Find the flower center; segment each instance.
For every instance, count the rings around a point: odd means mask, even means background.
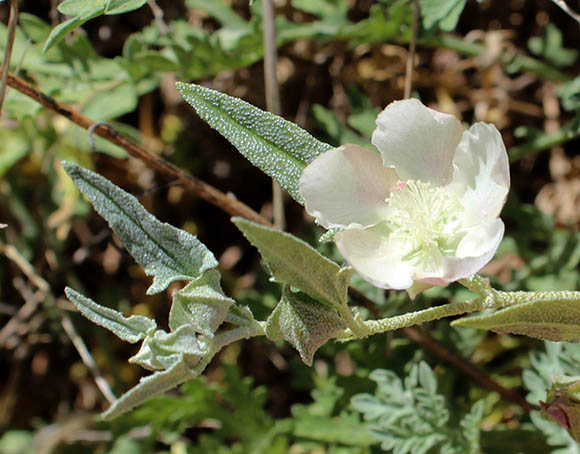
[[[403,258],[416,266],[420,263],[430,271],[437,269],[442,258],[446,256],[453,256],[462,235],[462,207],[457,198],[444,191],[442,187],[435,187],[428,183],[421,181],[409,180],[399,182],[391,191],[386,201],[389,208],[385,220],[391,232],[390,239],[397,242],[404,252]]]

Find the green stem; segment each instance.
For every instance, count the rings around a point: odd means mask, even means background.
[[[264,328],[260,323],[257,322],[253,324],[242,326],[217,334],[214,339],[214,354],[221,350],[225,346],[242,339],[247,339],[247,338],[265,335]]]
[[[376,334],[399,329],[459,314],[474,312],[495,306],[492,298],[478,298],[467,301],[451,303],[423,310],[383,319],[366,321],[364,324],[368,330],[368,335]]]
[[[365,322],[361,320],[357,320],[352,314],[351,310],[347,304],[343,304],[339,310],[339,311],[353,335],[358,338],[364,338],[372,334],[368,329]]]

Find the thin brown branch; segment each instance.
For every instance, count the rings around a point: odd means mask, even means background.
[[[404,99],[410,98],[411,94],[414,65],[416,49],[417,34],[418,30],[419,16],[419,0],[413,0],[413,8],[412,31],[412,35],[411,37],[409,51],[406,64],[405,84],[404,89]]]
[[[270,225],[266,219],[246,205],[233,197],[229,196],[212,186],[188,174],[161,157],[149,152],[108,125],[101,124],[94,129],[94,133],[124,149],[127,153],[174,180],[203,199],[233,216],[240,216],[264,225]],[[38,102],[45,107],[65,117],[74,123],[88,130],[96,122],[38,90],[30,84],[12,74],[8,74],[7,84]]]
[[[18,0],[10,0],[10,12],[8,26],[8,32],[4,56],[4,60],[0,72],[0,119],[1,117],[3,104],[7,88],[7,80],[10,63],[16,30],[18,15]]]
[[[442,361],[448,363],[464,375],[470,378],[481,386],[494,391],[501,395],[505,400],[516,404],[528,411],[539,409],[527,402],[517,391],[507,389],[495,381],[484,372],[469,362],[453,353],[443,345],[414,327],[408,327],[401,330],[404,335],[435,355]],[[359,304],[367,308],[375,318],[380,317],[380,313],[376,305],[362,294],[353,288],[349,288],[349,295]]]
[[[277,115],[281,115],[281,106],[279,85],[276,72],[277,60],[277,53],[274,10],[271,0],[262,0],[263,37],[264,53],[264,68],[267,110]],[[273,201],[273,212],[274,226],[279,229],[284,229],[286,224],[285,219],[283,201],[283,193],[280,184],[276,181],[272,179]]]

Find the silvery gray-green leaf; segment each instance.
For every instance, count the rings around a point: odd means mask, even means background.
[[[132,343],[138,342],[156,329],[156,321],[140,315],[133,315],[129,317],[125,317],[122,313],[110,308],[102,306],[72,289],[67,286],[65,293],[67,297],[79,310],[83,315],[94,323],[107,329],[123,340]]]
[[[95,173],[70,162],[63,162],[63,167],[84,195],[88,197],[97,212],[106,219],[112,229],[127,250],[143,268],[146,274],[155,277],[146,294],[154,294],[165,290],[170,283],[177,280],[194,280],[208,270],[217,266],[217,261],[211,252],[194,235],[158,220],[143,207],[135,197],[124,191],[103,177]]]
[[[251,311],[248,307],[235,304],[235,305],[230,306],[229,310],[224,321],[231,323],[238,326],[242,326],[251,325],[257,322],[256,321]]]
[[[312,364],[314,353],[329,340],[337,337],[347,326],[341,316],[332,308],[321,304],[303,292],[293,292],[285,285],[280,301],[270,316],[266,324],[266,333],[270,338],[275,340],[282,337],[297,349],[303,361],[308,365]]]
[[[209,270],[200,277],[192,281],[184,288],[174,294],[169,319],[170,328],[174,330],[183,325],[190,325],[198,332],[211,337],[224,320],[230,307],[236,302],[225,295],[220,285],[220,273],[216,270]]]
[[[289,234],[276,229],[263,226],[241,218],[233,218],[232,220],[245,236],[260,252],[276,280],[294,286],[315,299],[335,307],[341,307],[347,304],[347,292],[352,272],[352,268],[342,268],[337,264],[325,257],[305,242]]]
[[[162,394],[199,375],[198,370],[193,370],[183,361],[177,361],[168,369],[157,372],[149,376],[142,378],[138,384],[122,396],[116,401],[101,415],[104,419],[109,420],[129,411],[141,404],[154,397]]]
[[[138,353],[131,358],[129,362],[137,364],[149,370],[169,369],[176,361],[182,361],[190,367],[195,367],[205,353],[209,353],[209,347],[207,343],[197,338],[195,329],[191,326],[187,325],[182,325],[176,330],[170,333],[160,330],[155,331],[154,333],[146,337]]]
[[[304,203],[298,191],[298,181],[304,167],[321,153],[333,147],[314,138],[307,132],[295,124],[273,114],[264,111],[240,99],[194,84],[177,83],[177,88],[185,99],[209,125],[217,130],[248,159],[256,166],[280,183],[300,204]]]
[[[540,296],[526,302],[517,304],[488,314],[465,317],[451,323],[455,326],[470,327],[489,330],[500,333],[507,333],[525,335],[536,338],[554,341],[578,342],[580,338],[580,301],[576,295],[576,299],[561,299],[561,295],[567,292],[552,292],[558,298],[550,298],[550,292],[542,292]]]

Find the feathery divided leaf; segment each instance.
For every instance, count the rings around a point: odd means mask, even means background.
[[[479,427],[483,414],[483,402],[476,403],[469,414],[462,419],[460,427],[455,429],[448,426],[450,415],[443,397],[437,393],[437,383],[434,373],[424,361],[413,367],[409,376],[403,382],[393,371],[378,369],[372,372],[370,378],[378,383],[375,395],[365,394],[355,395],[351,401],[353,407],[363,415],[370,433],[380,442],[383,449],[399,454],[425,454],[435,447],[440,445],[440,452],[479,454]]]
[[[273,114],[264,111],[242,100],[198,85],[177,82],[177,88],[184,98],[209,125],[218,131],[250,161],[268,175],[278,181],[298,203],[304,203],[298,191],[298,181],[304,167],[321,153],[333,147],[312,137],[309,133],[293,123]]]
[[[217,261],[211,252],[194,235],[165,223],[160,222],[141,205],[136,198],[119,188],[103,177],[95,173],[70,162],[63,162],[63,167],[84,195],[88,197],[97,212],[106,219],[112,229],[127,250],[143,268],[146,274],[155,278],[147,293],[154,294],[165,290],[170,283],[177,280],[190,280],[198,278],[206,271],[217,266]]]

